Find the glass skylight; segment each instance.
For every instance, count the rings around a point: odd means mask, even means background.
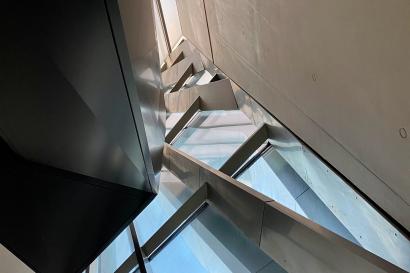
[[[271,198],[277,202],[313,221],[402,268],[409,270],[410,266],[409,254],[410,250],[410,244],[408,240],[364,199],[339,177],[330,170],[309,151],[304,149],[271,145],[268,150],[263,153],[236,175],[236,179],[246,185]]]
[[[116,271],[120,266],[134,251],[134,246],[129,228],[126,228],[99,256],[90,266],[90,273],[112,273]]]
[[[169,172],[165,170],[161,172],[161,180],[159,192],[155,198],[151,202],[137,217],[134,221],[140,245],[142,245],[147,242],[154,233],[162,226],[193,193],[187,186]]]
[[[188,125],[177,138],[172,145],[218,170],[235,151],[257,128],[240,110],[235,110],[225,111],[221,110],[219,111],[206,111],[198,112],[196,116]]]
[[[220,273],[248,273],[252,272],[275,273],[286,273],[282,268],[250,241],[215,209],[211,207],[208,207],[200,214],[176,236],[157,254],[153,258],[149,263],[153,273]]]

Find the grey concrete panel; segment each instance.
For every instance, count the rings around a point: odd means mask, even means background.
[[[18,258],[9,251],[1,244],[0,245],[0,272],[7,273],[31,273],[35,272],[33,271],[25,264]]]
[[[288,272],[305,272],[309,273],[324,272],[406,272],[372,254],[314,223],[280,206],[276,202],[272,202],[266,205],[263,222],[261,242],[260,247]]]
[[[410,85],[407,76],[410,70],[409,62],[403,62],[403,57],[410,55],[408,33],[409,26],[410,2],[402,0],[392,2],[381,1],[372,4],[377,12],[370,13],[367,1],[333,3],[314,0],[302,3],[279,1],[230,1],[206,0],[206,5],[215,62],[221,69],[282,121],[358,186],[362,190],[406,227],[410,227],[408,211],[410,184],[406,182],[410,171],[408,164],[410,157],[408,141],[400,137],[397,130],[401,127],[408,127],[409,105],[408,93],[403,91]],[[259,88],[260,80],[267,86],[263,89]],[[393,73],[398,66],[401,73]],[[395,159],[385,162],[386,157]],[[351,18],[347,24],[345,18]]]
[[[177,4],[180,21],[183,35],[189,39],[208,59],[213,59],[212,55],[212,51],[208,33],[206,13],[204,8],[204,4],[203,0],[177,0]]]

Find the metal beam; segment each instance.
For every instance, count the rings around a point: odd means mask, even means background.
[[[136,231],[135,226],[133,222],[131,222],[131,224],[129,226],[135,250],[134,253],[138,262],[139,268],[140,273],[147,273],[145,266],[143,254],[141,250]]]
[[[174,155],[168,158],[170,162],[171,170],[178,178],[178,174],[173,171],[172,166],[176,164],[173,160],[177,154],[179,160],[188,162],[199,170],[198,184],[208,184],[207,201],[216,207],[267,254],[274,260],[279,262],[284,269],[290,272],[306,272],[310,273],[323,272],[361,272],[365,273],[384,272],[407,272],[402,269],[331,231],[316,223],[300,215],[240,182],[175,148],[166,143],[164,155],[170,154]]]
[[[175,125],[168,133],[165,138],[165,142],[167,143],[171,143],[171,142],[191,119],[200,108],[200,98],[198,97],[192,104]]]
[[[135,251],[120,265],[120,267],[114,272],[117,273],[130,273],[132,269],[139,265]]]
[[[179,112],[177,113],[185,112],[197,97],[201,97],[201,110],[207,111],[212,110],[237,110],[238,108],[232,89],[231,82],[229,79],[224,79],[209,83],[202,85],[197,85],[175,92],[165,94],[165,105],[168,113],[172,113]]]
[[[219,170],[227,175],[232,176],[247,159],[268,139],[268,133],[265,124],[264,124],[248,138],[234,153],[223,165]]]
[[[168,221],[164,223],[161,227],[142,247],[143,252],[149,257],[151,256],[158,250],[168,242],[169,238],[179,230],[180,230],[183,225],[193,218],[192,216],[199,210],[203,207],[207,199],[207,184],[205,184],[200,188],[178,209],[171,217]]]
[[[193,64],[191,63],[186,69],[179,79],[178,80],[174,86],[170,91],[170,93],[178,91],[183,85],[188,78],[193,75]]]

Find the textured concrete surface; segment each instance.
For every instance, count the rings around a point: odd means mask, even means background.
[[[178,0],[178,6],[184,36],[200,48],[207,48],[209,39],[214,62],[217,66],[331,164],[339,170],[360,189],[404,226],[410,230],[410,182],[410,146],[404,130],[410,131],[410,77],[410,2],[406,0],[388,1],[384,0],[336,1],[312,0],[307,1],[205,0],[201,10],[201,0],[190,1]],[[210,37],[206,38],[205,23],[209,25]],[[206,21],[200,14],[207,14]]]

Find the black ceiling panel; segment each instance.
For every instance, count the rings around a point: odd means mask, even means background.
[[[153,198],[154,194],[140,190],[111,183],[47,166],[29,162],[20,158],[9,149],[2,140],[0,150],[2,161],[0,168],[1,177],[0,208],[1,221],[0,228],[0,242],[36,272],[52,273],[67,272],[80,272],[94,260],[99,254],[130,222],[149,201]]]

